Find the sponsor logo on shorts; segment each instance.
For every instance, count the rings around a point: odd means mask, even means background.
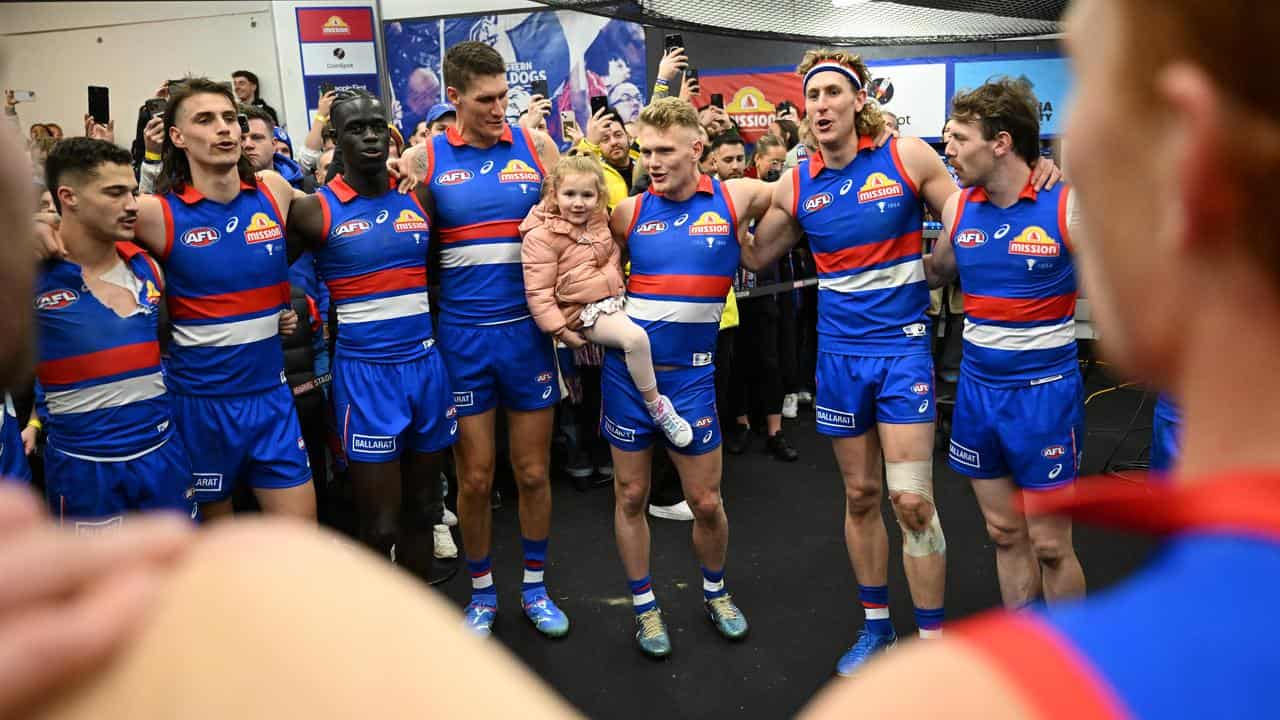
[[[170,425],[170,420],[166,420],[156,425],[156,430],[158,433],[162,433],[166,431]]]
[[[651,221],[640,224],[636,229],[636,234],[641,235],[654,235],[666,231],[669,227],[667,222],[658,220],[660,221]]]
[[[539,384],[549,383],[552,379],[552,374],[549,372],[544,372],[535,377],[535,382]]]
[[[549,399],[551,395],[553,390],[553,386],[548,386],[543,392],[541,396],[543,400]]]
[[[372,228],[372,224],[363,219],[358,218],[350,220],[339,225],[331,234],[335,237],[352,237],[360,235],[366,232]]]
[[[921,404],[918,408],[918,414],[924,414],[928,409],[930,405],[930,401],[926,399]]]
[[[297,440],[297,446],[299,450],[305,451],[305,443],[303,437],[299,436]]]
[[[284,234],[280,225],[265,213],[261,212],[254,214],[244,232],[244,237],[246,244],[257,244],[269,242],[283,238]]]
[[[457,417],[457,407],[452,405],[446,410],[446,419],[451,419]]]
[[[949,457],[958,464],[976,469],[980,469],[980,455],[978,451],[966,447],[958,443],[953,438],[950,442],[949,453]]]
[[[458,423],[455,419],[451,424],[449,432],[450,436],[456,435],[458,428]]]
[[[74,290],[62,288],[45,292],[37,297],[34,302],[35,309],[40,310],[56,310],[65,308],[76,302],[80,296]]]
[[[280,374],[280,380],[281,384],[283,384],[287,383],[287,378],[286,373],[283,369]]]
[[[449,186],[461,184],[469,181],[475,177],[471,171],[463,169],[455,169],[443,173],[437,176],[435,180],[436,185]]]
[[[967,229],[960,232],[956,235],[956,246],[963,248],[977,248],[987,243],[987,235],[982,229]]]
[[[223,475],[220,473],[205,473],[197,472],[193,474],[193,487],[196,492],[220,492],[223,488]]]
[[[212,227],[200,227],[189,230],[182,235],[181,242],[185,245],[196,248],[209,246],[217,242],[220,238],[218,231]]]
[[[1062,471],[1064,466],[1061,464],[1056,464],[1051,470],[1048,474],[1048,479],[1053,480],[1059,477]]]
[[[825,192],[808,197],[803,204],[803,209],[808,212],[817,212],[831,205],[834,199],[831,193]]]
[[[379,454],[392,453],[396,451],[396,438],[393,436],[373,436],[358,434],[353,434],[352,439],[352,450],[361,452]]]
[[[115,531],[122,527],[123,523],[123,516],[119,515],[97,521],[77,520],[75,523],[75,534],[83,536],[93,536],[106,534]]]
[[[1032,380],[1029,384],[1032,386],[1036,386],[1053,382],[1063,379],[1063,375],[1059,374],[1054,376]]]
[[[713,360],[713,353],[698,352],[692,354],[691,363],[693,367],[704,367],[712,364]]]
[[[701,440],[701,444],[706,444],[710,443],[712,439],[714,434],[714,430],[708,430],[703,436]]]
[[[815,405],[816,420],[819,425],[852,429],[856,427],[855,418],[854,414],[842,411]]]
[[[923,396],[928,394],[930,390],[930,385],[927,383],[921,382],[913,385],[912,388],[912,392],[918,395]]]
[[[1042,449],[1041,456],[1047,459],[1058,459],[1066,456],[1066,450],[1064,446],[1060,445],[1052,445]]]
[[[714,419],[710,416],[704,416],[699,418],[694,422],[693,427],[699,429],[703,428],[710,427]]]
[[[906,337],[924,337],[927,333],[927,326],[923,323],[918,323],[906,326],[901,329]]]
[[[474,405],[473,395],[473,391],[458,392],[454,391],[453,394],[453,401],[456,407],[470,407]]]
[[[624,427],[619,425],[608,416],[604,416],[604,421],[603,423],[605,432],[616,439],[623,442],[635,442],[635,429]]]

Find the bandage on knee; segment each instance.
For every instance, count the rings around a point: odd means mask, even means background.
[[[885,474],[887,486],[891,497],[901,493],[909,493],[917,495],[928,501],[932,507],[931,519],[928,526],[920,531],[914,531],[903,524],[899,516],[899,523],[904,537],[904,550],[909,557],[921,557],[945,552],[946,543],[932,494],[932,460],[925,461],[887,462]]]

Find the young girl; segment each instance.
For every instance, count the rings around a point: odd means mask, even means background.
[[[649,414],[673,445],[684,448],[693,440],[689,423],[677,414],[668,397],[658,393],[647,333],[624,314],[624,286],[620,262],[620,249],[612,238],[604,205],[605,179],[597,159],[581,156],[563,158],[544,180],[541,204],[534,206],[520,227],[527,302],[537,326],[574,349],[589,341],[624,351],[627,368],[644,400]]]

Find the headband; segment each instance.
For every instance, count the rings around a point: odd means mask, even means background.
[[[828,60],[820,62],[812,67],[805,75],[803,84],[806,90],[808,84],[813,76],[818,73],[826,71],[832,71],[840,73],[849,79],[853,85],[855,92],[863,88],[862,83],[856,71],[850,67],[832,60]]]

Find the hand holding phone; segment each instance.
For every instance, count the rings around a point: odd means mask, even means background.
[[[710,101],[711,105],[720,108],[724,109],[724,98],[723,94],[717,93],[712,93]]]
[[[110,123],[109,94],[108,88],[99,86],[88,86],[88,113],[93,119],[96,124],[106,125]]]
[[[560,111],[561,135],[562,142],[574,142],[576,137],[580,137],[580,132],[578,132],[575,113],[571,110]]]
[[[681,34],[677,33],[667,34],[664,37],[664,53],[671,50],[673,48],[686,48]]]
[[[144,111],[148,116],[153,117],[163,114],[167,103],[165,99],[156,97],[146,100],[144,104]]]
[[[36,98],[35,92],[30,90],[12,90],[12,96],[15,103],[28,102],[34,102]]]
[[[534,95],[549,99],[550,97],[548,83],[547,79],[537,79],[532,82],[531,94]]]

